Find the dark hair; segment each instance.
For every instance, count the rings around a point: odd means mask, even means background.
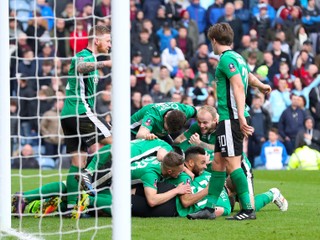
[[[167,112],[166,124],[167,122],[168,131],[169,133],[173,133],[178,131],[182,129],[186,121],[186,116],[182,111],[178,110],[173,110],[168,113]]]
[[[162,163],[163,167],[167,169],[177,167],[183,164],[184,163],[184,159],[183,156],[177,153],[173,152],[168,152],[164,157]]]
[[[224,45],[231,46],[233,42],[234,37],[234,33],[231,27],[228,23],[217,23],[210,27],[207,35],[210,40],[211,41],[216,40],[219,44]]]
[[[278,135],[278,129],[273,127],[271,128],[270,128],[269,132],[272,132]]]
[[[197,146],[192,146],[188,148],[185,153],[185,161],[187,162],[191,159],[195,157],[195,155],[205,155],[206,153],[204,149],[204,148]]]

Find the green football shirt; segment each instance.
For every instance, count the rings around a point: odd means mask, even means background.
[[[75,55],[71,62],[70,68],[68,74],[69,75],[66,87],[66,97],[63,108],[61,114],[62,117],[69,117],[82,114],[87,112],[91,112],[94,106],[96,90],[96,86],[98,82],[98,69],[85,74],[78,73],[76,69],[79,61],[88,62],[96,62],[96,58],[90,50],[84,49]]]
[[[164,128],[164,116],[168,111],[173,110],[179,110],[183,112],[186,116],[187,120],[191,118],[196,116],[196,109],[192,106],[174,102],[165,102],[167,103],[162,103],[150,104],[144,107],[131,116],[131,129],[132,133],[136,134],[140,126],[144,126],[146,128],[150,130],[150,132],[160,137],[166,136],[169,133]]]
[[[191,206],[187,208],[183,207],[180,197],[176,197],[176,203],[177,211],[181,217],[186,217],[188,214],[197,212],[205,208],[207,202],[211,195],[207,195],[207,196]],[[191,189],[193,194],[199,192],[205,188],[208,184],[211,177],[211,173],[204,171],[201,175],[196,177],[193,181],[190,182]],[[231,207],[228,195],[225,189],[224,188],[220,195],[216,206],[219,206],[227,209],[231,211]],[[227,212],[229,211],[224,211]]]
[[[150,187],[154,189],[157,189],[157,183],[162,180],[161,165],[161,164],[157,159],[156,157],[150,157],[142,160],[131,163],[131,176],[132,184],[141,183],[142,183],[144,187]]]
[[[249,69],[245,61],[241,55],[236,52],[231,50],[226,50],[228,51],[223,52],[220,58],[215,74],[215,78],[217,86],[218,110],[220,121],[231,119],[238,119],[238,114],[237,107],[233,90],[230,83],[230,78],[237,74],[240,74],[244,88],[243,94],[247,95],[248,81],[248,77]],[[244,116],[246,117],[250,116],[245,105],[244,108]]]

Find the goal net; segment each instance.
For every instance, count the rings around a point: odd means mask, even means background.
[[[130,139],[129,128],[130,101],[129,74],[129,0],[126,7],[122,1],[98,0],[67,1],[47,0],[8,0],[9,14],[9,39],[10,69],[10,92],[7,96],[10,100],[10,144],[2,144],[1,149],[10,145],[11,167],[0,173],[11,172],[10,180],[5,187],[2,183],[0,189],[3,194],[5,188],[11,188],[11,216],[5,212],[0,221],[0,237],[12,235],[22,239],[58,239],[85,238],[94,239],[99,238],[130,239],[130,169],[122,160],[130,157],[129,143]],[[96,25],[106,26],[112,28],[112,53],[95,55],[98,62],[112,59],[112,68],[94,68],[98,75],[94,80],[95,93],[92,97],[95,101],[93,110],[97,116],[104,119],[112,128],[113,145],[112,150],[112,158],[113,166],[108,165],[98,171],[103,175],[111,171],[113,177],[112,184],[100,184],[99,194],[90,197],[83,189],[80,178],[71,192],[66,180],[71,174],[73,178],[80,175],[81,167],[72,172],[72,155],[68,153],[61,125],[60,114],[66,100],[69,96],[65,94],[68,89],[68,78],[73,77],[77,79],[76,84],[80,84],[79,75],[70,76],[73,57],[88,46],[90,28]],[[96,144],[88,149],[88,160],[92,159],[103,145]],[[70,204],[69,199],[70,194],[76,195],[76,205]],[[125,79],[121,83],[112,82],[112,79]],[[80,157],[83,150],[79,143],[78,152]],[[121,16],[117,14],[111,15],[111,4],[113,13],[121,12]],[[76,128],[80,125],[78,120]]]

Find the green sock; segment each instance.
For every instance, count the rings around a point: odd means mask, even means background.
[[[86,168],[88,170],[92,173],[96,171],[97,169],[101,169],[105,164],[111,160],[111,145],[105,145],[97,152],[91,161]]]
[[[211,177],[209,183],[208,195],[206,207],[210,208],[214,208],[223,189],[224,184],[226,179],[226,173],[225,171],[221,172],[217,171],[212,171]]]
[[[48,198],[54,196],[61,195],[61,193],[66,193],[66,187],[64,183],[60,182],[54,182],[52,183],[46,184],[39,188],[24,192],[23,195],[23,196],[27,202],[32,202],[30,201],[38,200],[42,198]]]
[[[235,186],[238,198],[242,207],[244,210],[248,209],[252,209],[252,205],[251,205],[248,187],[248,184],[247,179],[242,168],[239,168],[235,170],[230,174],[230,177],[232,181]]]
[[[255,210],[258,211],[265,206],[271,202],[272,202],[273,198],[273,194],[269,191],[261,194],[256,195],[255,198]]]
[[[95,197],[89,196],[90,202],[90,206],[92,206],[103,210],[103,211],[111,216],[111,212],[112,196],[110,195],[103,194],[99,194]]]
[[[67,186],[67,200],[68,208],[72,208],[75,204],[76,205],[78,197],[80,193],[80,191],[79,182],[75,179],[75,175],[80,173],[80,168],[77,167],[72,165],[71,164],[67,178],[66,184]]]

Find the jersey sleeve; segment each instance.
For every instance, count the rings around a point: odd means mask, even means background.
[[[198,133],[199,126],[198,128],[198,123],[196,122],[197,123],[193,123],[188,130],[184,132],[184,136],[189,140],[192,135],[197,132],[198,134],[199,132]]]
[[[157,174],[153,172],[147,172],[149,173],[145,173],[142,177],[141,175],[141,180],[143,184],[144,187],[149,187],[157,190],[157,184],[159,180],[159,179]]]

